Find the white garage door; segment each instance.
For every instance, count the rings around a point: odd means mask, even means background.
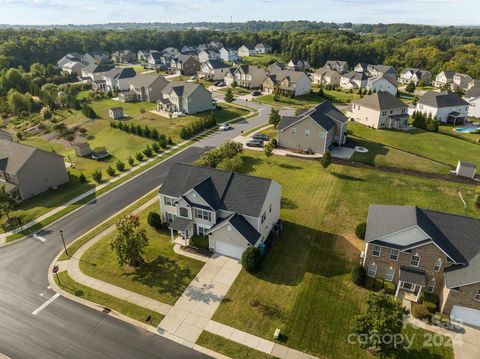
[[[216,241],[215,246],[215,251],[226,256],[232,257],[238,259],[240,259],[245,248],[231,244],[219,241]]]
[[[480,327],[480,310],[477,310],[464,307],[455,305],[452,310],[451,313],[451,319],[455,321],[463,322],[463,323],[472,325]]]

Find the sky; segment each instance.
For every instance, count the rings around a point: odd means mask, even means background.
[[[480,25],[480,0],[474,0],[0,0],[0,24],[11,24],[47,25],[56,24],[96,24],[112,22],[187,22],[210,21],[227,22],[231,20],[237,22],[252,20],[306,20],[344,23],[342,22],[363,23],[402,23],[444,25]]]

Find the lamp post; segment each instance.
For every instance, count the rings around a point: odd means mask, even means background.
[[[63,234],[63,230],[60,230],[59,233],[60,233],[64,248],[65,252],[66,255],[69,256],[66,245]]]

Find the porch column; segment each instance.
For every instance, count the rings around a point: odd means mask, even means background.
[[[396,290],[395,295],[395,297],[398,297],[399,291],[402,284],[402,281],[399,280]]]
[[[173,229],[169,229],[171,230],[171,241],[173,244],[174,240]]]
[[[420,290],[419,288],[416,298],[416,302],[418,302],[420,295],[422,291],[422,288],[424,287],[420,286],[419,285]]]

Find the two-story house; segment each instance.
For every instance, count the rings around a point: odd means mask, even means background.
[[[387,92],[395,96],[398,90],[398,86],[397,79],[391,76],[382,75],[373,76],[368,78],[366,86],[366,91],[377,92]]]
[[[427,86],[431,84],[432,78],[432,76],[430,72],[422,69],[412,68],[405,68],[401,73],[398,80],[400,83],[405,84],[412,82],[417,86],[420,80],[421,82],[422,80],[423,85]]]
[[[229,72],[230,66],[221,60],[209,60],[201,65],[201,71],[199,72],[199,76],[209,80],[213,80],[214,81],[219,80],[223,80],[226,74]]]
[[[218,51],[210,50],[203,50],[198,53],[198,58],[200,62],[200,63],[204,63],[210,60],[219,60],[220,58],[220,54]]]
[[[257,247],[267,239],[274,225],[278,222],[280,214],[281,186],[273,180],[210,168],[200,167],[176,162],[171,168],[159,191],[160,208],[163,220],[170,222],[172,241],[178,235],[187,246],[192,235],[208,237],[210,250],[228,256],[239,259],[246,248],[250,246]]]
[[[269,44],[263,43],[258,43],[255,47],[255,52],[258,54],[265,54],[270,53],[272,52],[272,48]]]
[[[195,56],[187,55],[180,54],[172,58],[170,64],[170,68],[174,71],[179,71],[183,75],[191,76],[196,74],[200,69],[200,62]]]
[[[342,146],[346,141],[346,127],[348,118],[328,100],[297,116],[282,116],[280,123],[277,127],[278,131],[278,147],[301,151],[305,151],[322,154],[334,145]]]
[[[340,80],[341,76],[340,73],[334,70],[323,68],[319,68],[314,72],[313,77],[313,84],[330,85],[335,86],[340,84]]]
[[[241,58],[247,57],[250,56],[254,56],[256,55],[255,50],[244,45],[242,45],[242,46],[238,48],[238,57]]]
[[[466,91],[464,96],[463,97],[469,104],[468,116],[478,118],[480,118],[480,86],[476,86],[472,87]]]
[[[439,297],[440,311],[451,315],[453,319],[461,320],[465,323],[480,326],[480,243],[478,235],[480,231],[480,219],[423,209],[411,206],[370,205],[368,213],[363,264],[368,276],[392,282],[396,285],[395,296],[416,302],[423,291],[434,293]]]
[[[213,110],[214,108],[212,93],[199,84],[184,82],[171,82],[162,90],[162,97],[157,102],[157,109],[169,112],[182,112],[186,114],[191,114]]]
[[[448,85],[449,87],[453,80],[453,79],[455,72],[451,71],[442,71],[436,75],[435,79],[433,83],[433,86],[439,88],[444,88]]]
[[[311,67],[307,60],[290,60],[286,66],[286,69],[296,71],[306,71],[310,70]]]
[[[131,79],[135,77],[136,73],[134,69],[130,67],[123,68],[114,68],[110,70],[102,75],[103,79],[105,82],[105,90],[107,91],[111,90],[112,91],[125,91],[129,89],[130,85]]]
[[[455,73],[451,84],[451,89],[454,91],[460,90],[464,90],[468,89],[469,84],[473,81],[473,78],[467,74],[457,73]]]
[[[416,110],[427,115],[431,114],[439,123],[463,124],[468,115],[469,107],[469,103],[454,93],[448,90],[440,92],[428,91],[417,101]]]
[[[309,94],[311,90],[311,85],[310,78],[305,73],[300,71],[280,70],[271,70],[261,86],[264,93],[273,93],[277,89],[278,93],[287,96],[292,96],[290,95],[299,96]]]
[[[132,63],[136,61],[137,57],[136,53],[133,52],[129,50],[120,50],[112,53],[112,58],[113,62],[118,63]]]
[[[5,140],[0,139],[0,187],[5,186],[5,190],[19,201],[27,199],[46,191],[50,189],[55,189],[59,186],[69,181],[69,177],[65,165],[63,157],[60,155],[33,147]]]
[[[81,69],[81,76],[84,80],[89,81],[103,80],[103,75],[107,72],[114,68],[112,65],[98,65],[94,63],[91,64]]]
[[[244,88],[251,89],[261,88],[262,85],[267,75],[266,71],[262,68],[252,65],[243,65],[236,67],[226,74],[225,79],[226,84],[229,86],[235,81],[237,85]]]
[[[325,69],[335,71],[340,74],[346,73],[348,70],[348,63],[345,61],[331,60],[327,60],[323,67],[323,69]]]
[[[136,101],[155,102],[161,98],[162,98],[162,90],[168,85],[168,81],[164,77],[151,74],[138,74],[130,80],[130,91],[121,92],[118,96],[121,101],[126,102]]]
[[[229,62],[235,62],[239,60],[238,52],[236,49],[230,48],[226,48],[224,47],[219,50],[219,52],[221,60]]]
[[[345,74],[341,75],[340,80],[340,84],[339,84],[341,88],[349,90],[358,89],[362,89],[366,88],[368,81],[368,76],[363,72],[352,71]]]
[[[381,128],[400,128],[406,126],[408,122],[408,106],[395,96],[387,92],[378,92],[353,101],[351,103],[347,109],[346,116],[352,118],[356,121],[366,126],[371,127],[376,129]]]

